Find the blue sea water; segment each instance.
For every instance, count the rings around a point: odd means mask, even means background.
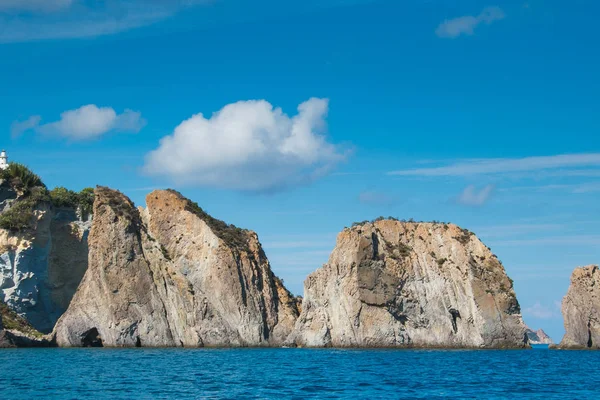
[[[0,350],[0,399],[90,399],[275,398],[441,399],[446,398],[477,399],[600,399],[600,352],[586,351],[558,351],[545,349],[492,351],[482,350],[373,350],[287,349],[10,349]]]

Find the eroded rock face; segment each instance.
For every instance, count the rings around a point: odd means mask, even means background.
[[[565,349],[575,349],[579,348],[596,349],[600,349],[600,271],[597,265],[592,265],[588,266],[576,268],[571,275],[571,283],[567,293],[562,302],[562,311],[566,333],[558,347]]]
[[[179,193],[171,191],[155,191],[147,196],[147,209],[138,210],[124,195],[107,188],[97,188],[95,193],[94,220],[89,239],[89,266],[84,278],[67,311],[58,322],[55,330],[57,343],[61,346],[260,346],[281,344],[291,331],[298,314],[298,308],[294,298],[273,274],[255,233],[230,226],[213,219]]]
[[[518,348],[528,346],[519,306],[510,280],[501,264],[485,245],[469,232],[454,225],[426,223],[407,223],[391,220],[383,220],[346,229],[338,235],[337,244],[327,264],[306,278],[302,312],[288,341],[290,345],[317,347],[326,346],[347,347],[384,347],[388,346]]]
[[[36,219],[33,223],[32,228],[21,232],[13,232],[0,228],[0,301],[4,301],[13,310],[28,320],[37,330],[47,333],[51,331],[58,319],[67,308],[87,268],[87,237],[91,224],[90,220],[82,221],[73,208],[54,208],[47,204],[41,204],[36,213]]]

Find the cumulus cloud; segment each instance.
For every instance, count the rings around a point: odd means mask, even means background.
[[[17,136],[28,130],[34,130],[39,133],[50,135],[62,136],[74,140],[83,140],[96,138],[111,131],[124,132],[132,132],[137,133],[145,126],[146,122],[141,116],[141,113],[127,109],[122,113],[118,115],[112,107],[99,107],[93,104],[89,104],[73,110],[66,111],[61,114],[61,118],[57,121],[45,124],[40,124],[41,116],[33,116],[25,121],[13,123],[11,129],[13,137]]]
[[[437,35],[442,38],[455,38],[463,34],[468,35],[473,35],[476,27],[483,23],[488,25],[495,21],[503,19],[506,16],[501,8],[493,6],[484,8],[480,14],[475,16],[463,16],[448,20],[446,20],[439,25],[435,31]]]
[[[468,185],[463,191],[457,198],[457,202],[460,204],[470,206],[481,206],[485,204],[489,199],[494,189],[494,185],[488,185],[478,191],[474,185]]]
[[[290,117],[264,100],[241,101],[227,105],[207,119],[203,114],[196,114],[176,127],[172,134],[161,139],[159,148],[147,154],[143,170],[146,174],[165,177],[181,185],[197,185],[228,188],[247,191],[268,191],[309,182],[321,177],[346,158],[347,154],[337,146],[328,142],[324,135],[328,110],[328,100],[312,98],[298,106],[298,114]]]
[[[173,16],[187,8],[209,2],[210,0],[106,0],[101,1],[83,0],[0,0],[0,42],[20,42],[36,40],[80,38],[108,35],[152,24]]]

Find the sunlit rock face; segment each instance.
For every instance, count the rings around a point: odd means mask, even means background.
[[[571,283],[567,293],[562,302],[562,312],[564,320],[564,324],[566,332],[558,347],[565,349],[577,349],[581,348],[592,349],[600,349],[600,271],[597,265],[588,265],[590,266],[576,268],[571,275]]]
[[[338,236],[337,244],[326,264],[306,278],[301,314],[288,341],[289,345],[316,347],[330,346],[343,347],[464,347],[487,348],[520,348],[528,346],[524,325],[512,283],[498,259],[475,235],[452,224],[402,222],[394,220],[381,220],[344,229]]]
[[[69,308],[59,321],[55,330],[57,343],[62,346],[270,346],[281,344],[290,333],[299,314],[296,300],[273,273],[255,233],[228,225],[209,216],[196,205],[173,191],[155,191],[146,196],[147,209],[136,209],[129,199],[117,191],[100,187],[95,190],[94,220],[89,239],[89,267]]]

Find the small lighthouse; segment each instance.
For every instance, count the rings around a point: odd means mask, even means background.
[[[2,150],[0,153],[0,169],[4,170],[8,168],[8,158],[7,154],[5,150]]]

